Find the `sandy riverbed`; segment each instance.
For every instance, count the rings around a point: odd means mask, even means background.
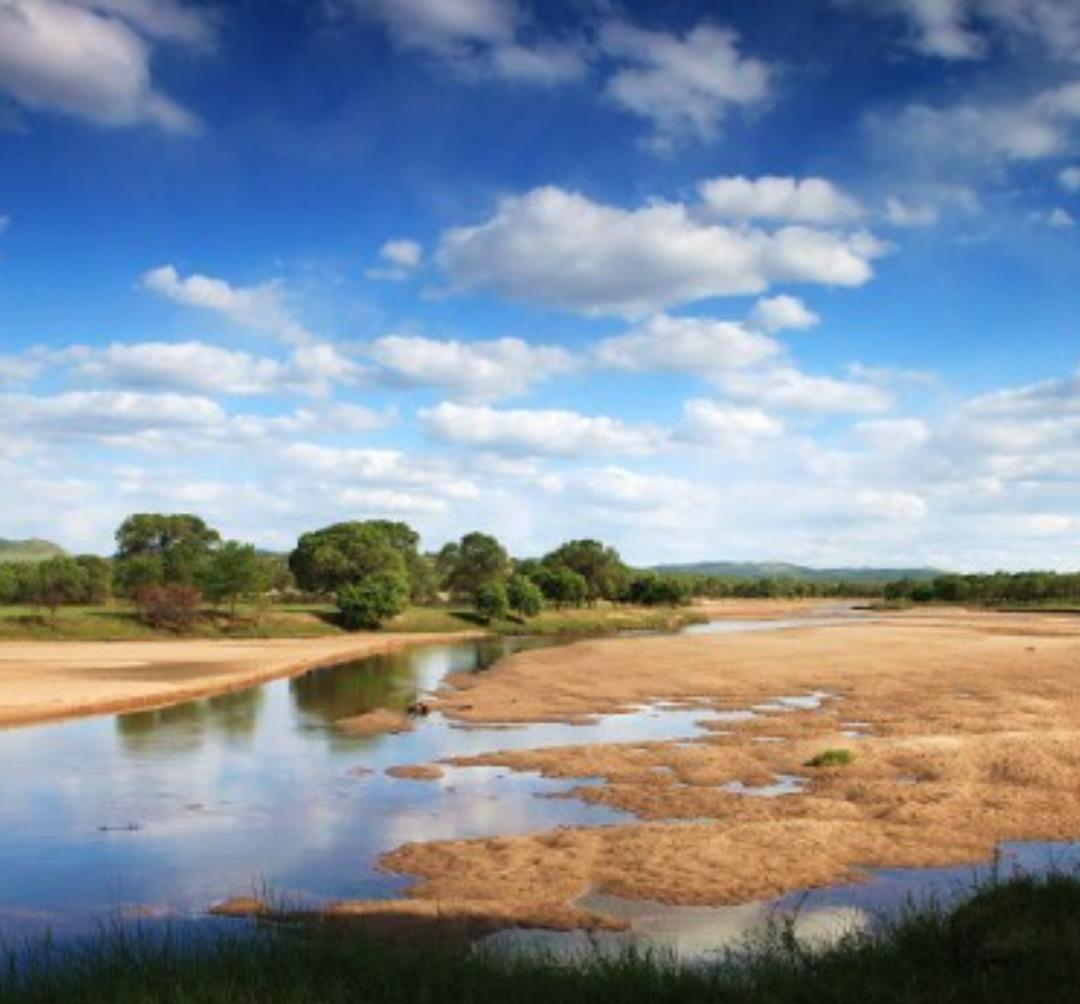
[[[243,640],[176,640],[141,642],[0,642],[0,726],[155,707],[247,688],[267,680],[410,645],[463,639],[471,633],[447,634],[360,634],[330,638]]]
[[[711,736],[697,742],[571,747],[487,755],[458,763],[497,765],[567,778],[598,775],[607,783],[579,790],[577,796],[633,811],[642,822],[611,827],[567,829],[530,836],[408,844],[383,858],[384,866],[418,877],[415,909],[491,915],[527,924],[563,926],[596,922],[573,905],[589,890],[681,904],[729,904],[853,878],[853,868],[958,864],[985,859],[999,840],[1080,839],[1080,618],[957,612],[907,614],[877,623],[755,634],[593,641],[516,655],[491,672],[456,681],[466,689],[446,693],[440,710],[467,722],[576,720],[658,699],[701,705],[704,719],[710,710],[744,708],[786,695],[828,692],[820,710],[764,710],[745,723],[723,723]],[[782,773],[807,779],[803,792],[771,800],[733,793],[726,784],[765,785]],[[833,746],[854,750],[856,760],[846,767],[806,768],[811,756]],[[379,906],[353,902],[337,909],[358,914]]]

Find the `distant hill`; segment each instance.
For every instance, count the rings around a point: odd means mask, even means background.
[[[809,581],[885,582],[907,577],[917,581],[930,580],[941,574],[941,570],[932,568],[885,568],[863,567],[814,568],[786,563],[711,561],[656,566],[656,570],[665,573],[712,575],[733,579],[754,580],[765,578],[781,578]]]
[[[39,561],[67,553],[61,547],[52,542],[40,539],[16,540],[9,540],[0,538],[0,562],[30,562]]]

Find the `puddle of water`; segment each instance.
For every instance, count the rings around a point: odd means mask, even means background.
[[[249,895],[263,887],[297,902],[398,896],[410,880],[378,871],[379,856],[405,842],[517,834],[570,825],[606,825],[633,818],[620,811],[563,796],[582,782],[557,781],[499,769],[459,768],[425,783],[386,776],[385,769],[501,750],[602,743],[686,742],[714,733],[716,725],[754,717],[752,711],[711,712],[697,706],[649,707],[627,714],[603,716],[586,725],[549,724],[459,729],[437,713],[418,721],[414,732],[365,737],[335,728],[335,721],[381,708],[403,709],[419,695],[433,691],[450,672],[483,671],[508,654],[551,641],[506,639],[440,644],[375,656],[230,694],[156,710],[0,731],[0,807],[0,935],[30,933],[47,924],[60,934],[87,929],[100,917],[132,910],[199,916],[209,903],[229,895]],[[750,622],[753,630],[782,629],[785,622]],[[818,700],[811,695],[781,699],[786,702]]]
[[[759,786],[749,786],[740,781],[730,782],[722,786],[725,791],[735,794],[753,797],[772,798],[795,794],[803,791],[809,780],[798,775],[778,774],[772,784]]]
[[[797,937],[809,948],[828,946],[847,933],[866,929],[911,903],[936,902],[943,905],[967,895],[997,874],[1003,878],[1015,873],[1036,874],[1054,870],[1066,872],[1080,870],[1080,842],[1056,843],[1035,842],[1002,844],[997,862],[948,868],[878,870],[866,873],[866,882],[796,892],[773,900],[722,907],[676,906],[591,893],[577,902],[580,907],[617,918],[630,926],[623,932],[547,931],[521,928],[499,932],[478,942],[478,950],[515,954],[539,953],[569,960],[596,953],[615,957],[630,948],[658,951],[687,962],[701,962],[745,945],[749,939],[763,934],[769,922],[790,922]]]

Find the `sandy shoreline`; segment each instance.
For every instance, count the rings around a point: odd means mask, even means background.
[[[431,644],[477,636],[477,631],[448,634],[361,634],[329,638],[230,640],[189,639],[124,642],[52,642],[30,641],[0,642],[0,728],[89,715],[149,709],[243,689],[280,677],[295,675],[314,668],[418,644]]]
[[[383,866],[419,879],[409,894],[418,911],[487,914],[527,925],[564,927],[597,923],[574,903],[590,891],[678,904],[720,905],[767,898],[790,890],[857,879],[859,868],[940,866],[986,860],[999,841],[1077,839],[1080,827],[1080,618],[957,612],[914,613],[876,623],[753,634],[595,641],[522,653],[444,697],[440,710],[467,722],[575,720],[656,699],[691,703],[707,710],[744,708],[781,697],[828,691],[820,710],[764,711],[745,723],[726,723],[698,742],[601,745],[496,753],[452,762],[503,766],[559,778],[601,777],[603,785],[578,789],[576,796],[634,812],[641,821],[625,825],[565,829],[526,836],[407,844],[382,858]],[[802,793],[771,799],[736,794],[725,787],[735,781],[753,787],[769,783],[782,773],[806,779]],[[837,746],[855,751],[849,767],[807,768],[812,755]],[[337,905],[334,912],[361,915],[378,905],[359,902]]]

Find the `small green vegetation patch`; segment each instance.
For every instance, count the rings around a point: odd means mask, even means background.
[[[843,766],[851,764],[854,760],[854,754],[851,750],[844,748],[829,749],[817,754],[806,761],[805,766],[810,767],[822,767]]]

